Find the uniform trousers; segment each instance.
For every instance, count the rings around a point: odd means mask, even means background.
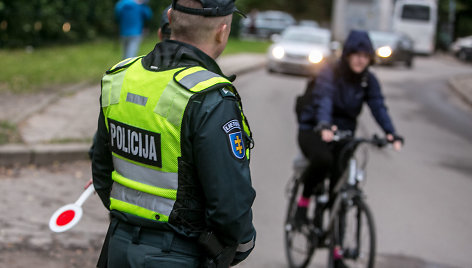
[[[115,222],[116,226],[108,231],[111,232],[108,247],[108,258],[107,267],[114,268],[149,268],[153,267],[172,268],[184,268],[200,267],[203,255],[195,240],[181,236],[173,232],[156,230],[129,224],[114,218],[111,220]]]

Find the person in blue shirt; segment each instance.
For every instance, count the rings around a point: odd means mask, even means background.
[[[152,15],[152,10],[144,3],[147,1],[139,0],[120,0],[115,6],[115,16],[119,23],[119,29],[123,47],[123,59],[135,57],[140,45],[145,21],[151,19]]]
[[[299,200],[295,217],[298,225],[306,222],[307,209],[313,190],[319,184],[329,175],[331,180],[330,186],[335,184],[342,172],[336,168],[336,160],[342,146],[340,142],[333,142],[333,130],[350,130],[354,135],[357,125],[357,119],[361,112],[364,102],[368,105],[374,118],[385,133],[388,140],[392,142],[395,150],[400,150],[403,144],[403,138],[396,131],[385,105],[379,82],[374,74],[369,71],[369,67],[374,61],[374,49],[367,33],[363,31],[351,31],[344,45],[342,56],[338,62],[326,65],[315,79],[309,83],[303,104],[298,104],[297,110],[299,127],[298,142],[303,154],[309,159],[310,163],[303,175],[304,187],[302,195]]]

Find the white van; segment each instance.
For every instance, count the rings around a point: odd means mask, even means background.
[[[392,23],[392,27],[394,31],[403,33],[409,36],[414,41],[414,52],[418,54],[424,54],[429,55],[434,52],[435,42],[435,36],[437,20],[437,5],[435,0],[397,0],[395,4]]]

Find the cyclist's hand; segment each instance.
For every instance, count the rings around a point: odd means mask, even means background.
[[[330,127],[332,128],[330,129],[326,128],[321,130],[321,136],[322,140],[326,142],[330,142],[333,141],[334,136],[334,132],[337,130],[337,126],[335,125],[334,125]]]
[[[321,139],[326,142],[330,142],[333,141],[334,134],[333,131],[332,131],[328,129],[325,129],[321,130]]]
[[[392,143],[394,150],[398,151],[402,151],[401,150],[403,146],[403,138],[399,136],[395,136],[391,134],[387,134],[386,138],[387,138],[388,141]]]

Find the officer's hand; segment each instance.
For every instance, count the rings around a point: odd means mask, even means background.
[[[387,134],[387,136],[386,137],[389,142],[392,142],[393,147],[395,151],[401,151],[401,150],[403,146],[403,138],[402,138],[399,136],[395,136],[391,134]]]
[[[93,182],[91,178],[86,184],[84,187],[84,189],[87,189]]]

